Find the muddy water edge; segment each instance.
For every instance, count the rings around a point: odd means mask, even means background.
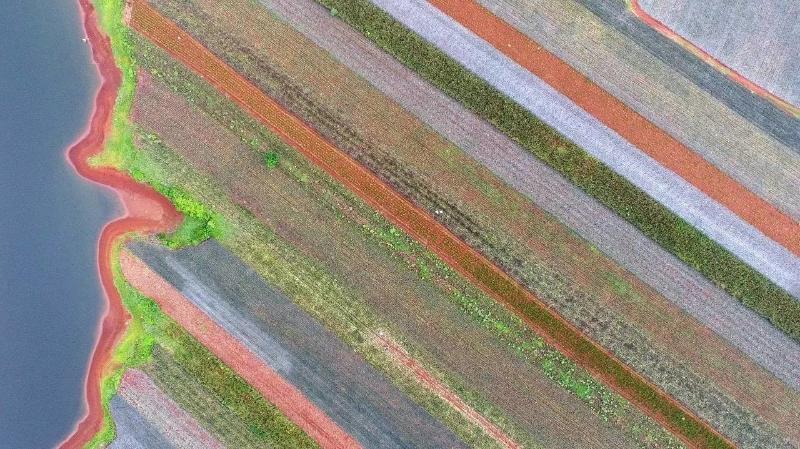
[[[119,212],[110,192],[80,179],[65,159],[64,150],[84,132],[99,81],[84,34],[78,4],[73,0],[27,0],[23,2],[8,2],[0,19],[0,147],[0,184],[2,188],[0,222],[0,448],[44,448],[56,446],[71,430],[85,412],[84,387],[88,365],[104,303],[96,266],[97,238],[103,225]]]

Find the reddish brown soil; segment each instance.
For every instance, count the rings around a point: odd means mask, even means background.
[[[430,3],[492,45],[498,50],[546,82],[593,116],[661,164],[674,172],[796,255],[800,256],[800,225],[774,206],[747,189],[715,166],[631,109],[534,41],[499,18],[473,0],[431,0]]]
[[[360,448],[359,444],[293,386],[287,382],[236,339],[230,335],[177,290],[139,259],[127,251],[123,251],[120,258],[123,273],[128,281],[145,295],[154,299],[165,313],[172,318],[265,397],[269,401],[274,404],[324,449],[353,449]]]
[[[123,217],[109,223],[103,228],[98,245],[98,268],[102,286],[107,302],[107,307],[92,356],[86,381],[86,397],[87,413],[77,425],[72,434],[59,446],[64,449],[82,448],[102,426],[103,416],[100,394],[100,384],[116,343],[124,331],[129,316],[124,309],[119,294],[114,286],[111,259],[114,245],[118,238],[132,231],[151,232],[169,230],[179,223],[181,216],[166,199],[148,187],[137,183],[124,173],[108,168],[96,168],[89,165],[88,159],[101,151],[111,122],[112,112],[121,80],[121,75],[114,62],[109,39],[98,28],[94,9],[89,0],[79,0],[83,16],[83,24],[101,80],[88,129],[82,137],[67,150],[67,157],[70,163],[81,176],[91,181],[114,189],[122,202],[125,210]]]
[[[639,0],[629,0],[632,11],[639,19],[649,26],[668,38],[674,41],[694,54],[752,92],[767,99],[774,104],[786,112],[794,116],[800,116],[800,109],[764,88],[753,82],[700,48],[690,41],[677,33],[662,22],[649,15],[639,4]]]
[[[133,28],[182,62],[236,102],[254,117],[377,210],[389,220],[419,241],[496,300],[513,309],[550,344],[555,346],[675,433],[692,447],[734,447],[731,443],[704,422],[662,391],[631,370],[598,345],[587,338],[534,295],[446,229],[433,218],[399,195],[370,172],[329,143],[308,126],[288,112],[198,42],[194,38],[142,0],[134,0],[131,19]]]
[[[406,368],[416,380],[454,408],[468,420],[479,427],[505,449],[522,449],[522,447],[496,426],[463,401],[459,396],[439,381],[432,375],[399,344],[387,336],[381,333],[376,336],[376,343],[386,351],[396,363]]]

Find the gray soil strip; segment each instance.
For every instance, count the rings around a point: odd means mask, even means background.
[[[732,109],[695,83],[698,77],[687,74],[680,68],[686,59],[671,53],[662,55],[673,43],[642,23],[628,11],[622,1],[614,0],[576,2],[572,0],[480,0],[481,4],[579,71],[634,110],[740,182],[749,189],[796,219],[800,219],[800,177],[799,136],[784,143],[760,129],[757,125],[768,123],[794,135],[800,133],[800,122],[779,111],[760,117],[761,108],[748,102]],[[739,87],[701,61],[695,61],[694,69],[703,68],[703,80],[718,91],[736,92]],[[741,116],[742,109],[757,117]],[[740,96],[745,99],[752,94],[746,93]]]
[[[762,88],[794,106],[800,106],[800,25],[800,2],[784,0],[714,0],[706,1],[684,0],[638,0],[642,10],[694,45],[757,86]]]
[[[493,47],[423,0],[372,0],[372,2],[511,98],[644,191],[658,201],[794,296],[800,298],[800,259],[785,248],[763,235],[760,231],[642,152],[541,80],[500,53]]]
[[[677,71],[735,111],[756,125],[769,135],[795,150],[800,151],[800,124],[796,118],[791,117],[764,98],[754,94],[687,50],[644,23],[633,14],[623,0],[575,0],[599,17],[610,26],[629,37],[647,51]],[[730,2],[724,2],[727,8],[738,10],[730,7]],[[649,2],[640,2],[644,8]]]
[[[122,380],[117,394],[133,407],[148,421],[149,425],[157,431],[176,449],[223,449],[224,445],[201,426],[194,418],[160,390],[149,376],[140,370],[132,369],[126,372]]]
[[[110,402],[110,412],[115,423],[117,435],[115,440],[109,447],[109,449],[147,449],[158,448],[169,449],[173,447],[147,419],[141,415],[139,411],[127,401],[119,395],[115,395]]]
[[[612,258],[678,306],[690,314],[793,388],[800,390],[800,346],[689,267],[643,235],[640,231],[574,186],[545,164],[519,147],[503,134],[406,68],[347,25],[331,16],[327,10],[311,0],[260,0],[264,5],[377,88],[491,170],[496,175]]]
[[[162,247],[142,242],[130,243],[130,249],[203,311],[260,357],[284,378],[291,383],[366,448],[422,448],[427,447],[458,448],[466,447],[452,432],[445,428],[422,408],[412,402],[336,337],[298,307],[282,293],[270,287],[254,272],[214,241],[195,247],[173,252]]]

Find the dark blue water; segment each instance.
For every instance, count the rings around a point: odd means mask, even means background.
[[[0,448],[49,448],[59,443],[83,414],[83,384],[103,302],[95,266],[96,240],[102,225],[113,215],[114,207],[108,192],[80,180],[66,163],[63,150],[82,133],[90,113],[95,89],[98,82],[83,35],[77,2],[73,0],[5,0],[0,15]]]

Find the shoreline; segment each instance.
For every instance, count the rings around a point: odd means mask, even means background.
[[[108,167],[92,167],[88,159],[103,151],[107,135],[111,127],[118,91],[122,83],[122,75],[115,62],[109,37],[100,28],[95,10],[90,0],[78,0],[84,31],[92,52],[92,59],[99,76],[100,83],[96,91],[93,108],[87,127],[82,136],[65,151],[66,158],[77,174],[86,180],[113,190],[123,206],[123,215],[104,225],[98,240],[98,255],[97,268],[106,303],[102,319],[98,326],[97,338],[89,362],[84,391],[85,412],[72,431],[58,446],[63,449],[82,448],[102,427],[104,415],[101,398],[101,382],[113,354],[114,347],[123,335],[130,317],[114,284],[111,260],[115,242],[122,236],[133,231],[155,232],[169,229],[177,225],[182,217],[167,200],[150,187],[138,183],[125,173]]]

